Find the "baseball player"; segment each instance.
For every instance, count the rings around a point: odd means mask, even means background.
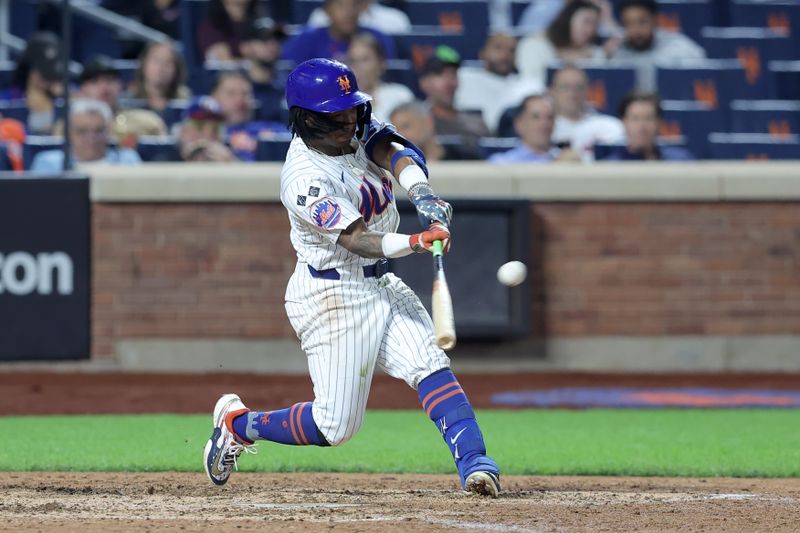
[[[311,59],[297,66],[288,77],[286,94],[293,137],[281,175],[281,201],[287,209],[291,227],[290,237],[297,254],[297,264],[286,289],[286,312],[307,356],[315,399],[283,409],[263,412],[249,410],[235,393],[219,398],[213,413],[213,432],[204,450],[204,467],[213,484],[225,485],[241,453],[253,453],[256,439],[292,445],[337,446],[352,438],[361,426],[375,366],[417,389],[423,409],[437,426],[453,456],[464,491],[496,497],[500,490],[498,465],[486,453],[484,440],[467,396],[449,367],[451,361],[435,343],[432,320],[413,291],[396,276],[387,272],[387,259],[429,251],[438,239],[448,249],[451,206],[435,194],[428,182],[425,158],[419,148],[396,132],[395,128],[371,118],[370,96],[360,91],[352,71],[342,63],[327,59]],[[399,221],[390,173],[408,193],[424,229],[413,235],[396,233]]]

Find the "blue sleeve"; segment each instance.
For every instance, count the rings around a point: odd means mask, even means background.
[[[284,44],[281,58],[299,63],[309,59],[308,52],[309,44],[314,40],[308,36],[310,35],[308,31],[304,31],[304,32],[295,36]]]
[[[56,150],[48,150],[37,154],[34,158],[29,171],[42,174],[52,174],[61,173],[63,166],[63,152]]]

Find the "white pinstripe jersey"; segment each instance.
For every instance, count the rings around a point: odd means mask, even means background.
[[[394,199],[391,177],[382,169],[370,161],[361,144],[355,138],[350,142],[357,148],[355,153],[338,156],[329,156],[310,148],[297,136],[291,142],[281,174],[281,201],[288,211],[291,228],[290,239],[296,251],[299,262],[306,263],[318,270],[341,268],[352,270],[374,263],[375,259],[360,257],[335,244],[341,232],[359,218],[363,218],[369,230],[384,232],[395,232],[400,222]]]

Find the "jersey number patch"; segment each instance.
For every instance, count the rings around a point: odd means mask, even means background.
[[[360,187],[361,202],[359,209],[365,223],[370,221],[373,216],[382,214],[393,200],[392,184],[390,180],[384,177],[381,178],[383,195],[385,197],[382,199],[379,192],[373,184],[364,177],[362,185]]]
[[[335,226],[339,221],[341,217],[341,209],[337,202],[331,198],[323,198],[312,205],[310,209],[312,219],[319,228],[329,229]]]

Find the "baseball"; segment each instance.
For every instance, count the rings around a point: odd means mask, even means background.
[[[497,272],[498,281],[502,284],[511,287],[517,286],[523,282],[527,275],[527,268],[525,264],[519,261],[511,261],[500,266]]]

